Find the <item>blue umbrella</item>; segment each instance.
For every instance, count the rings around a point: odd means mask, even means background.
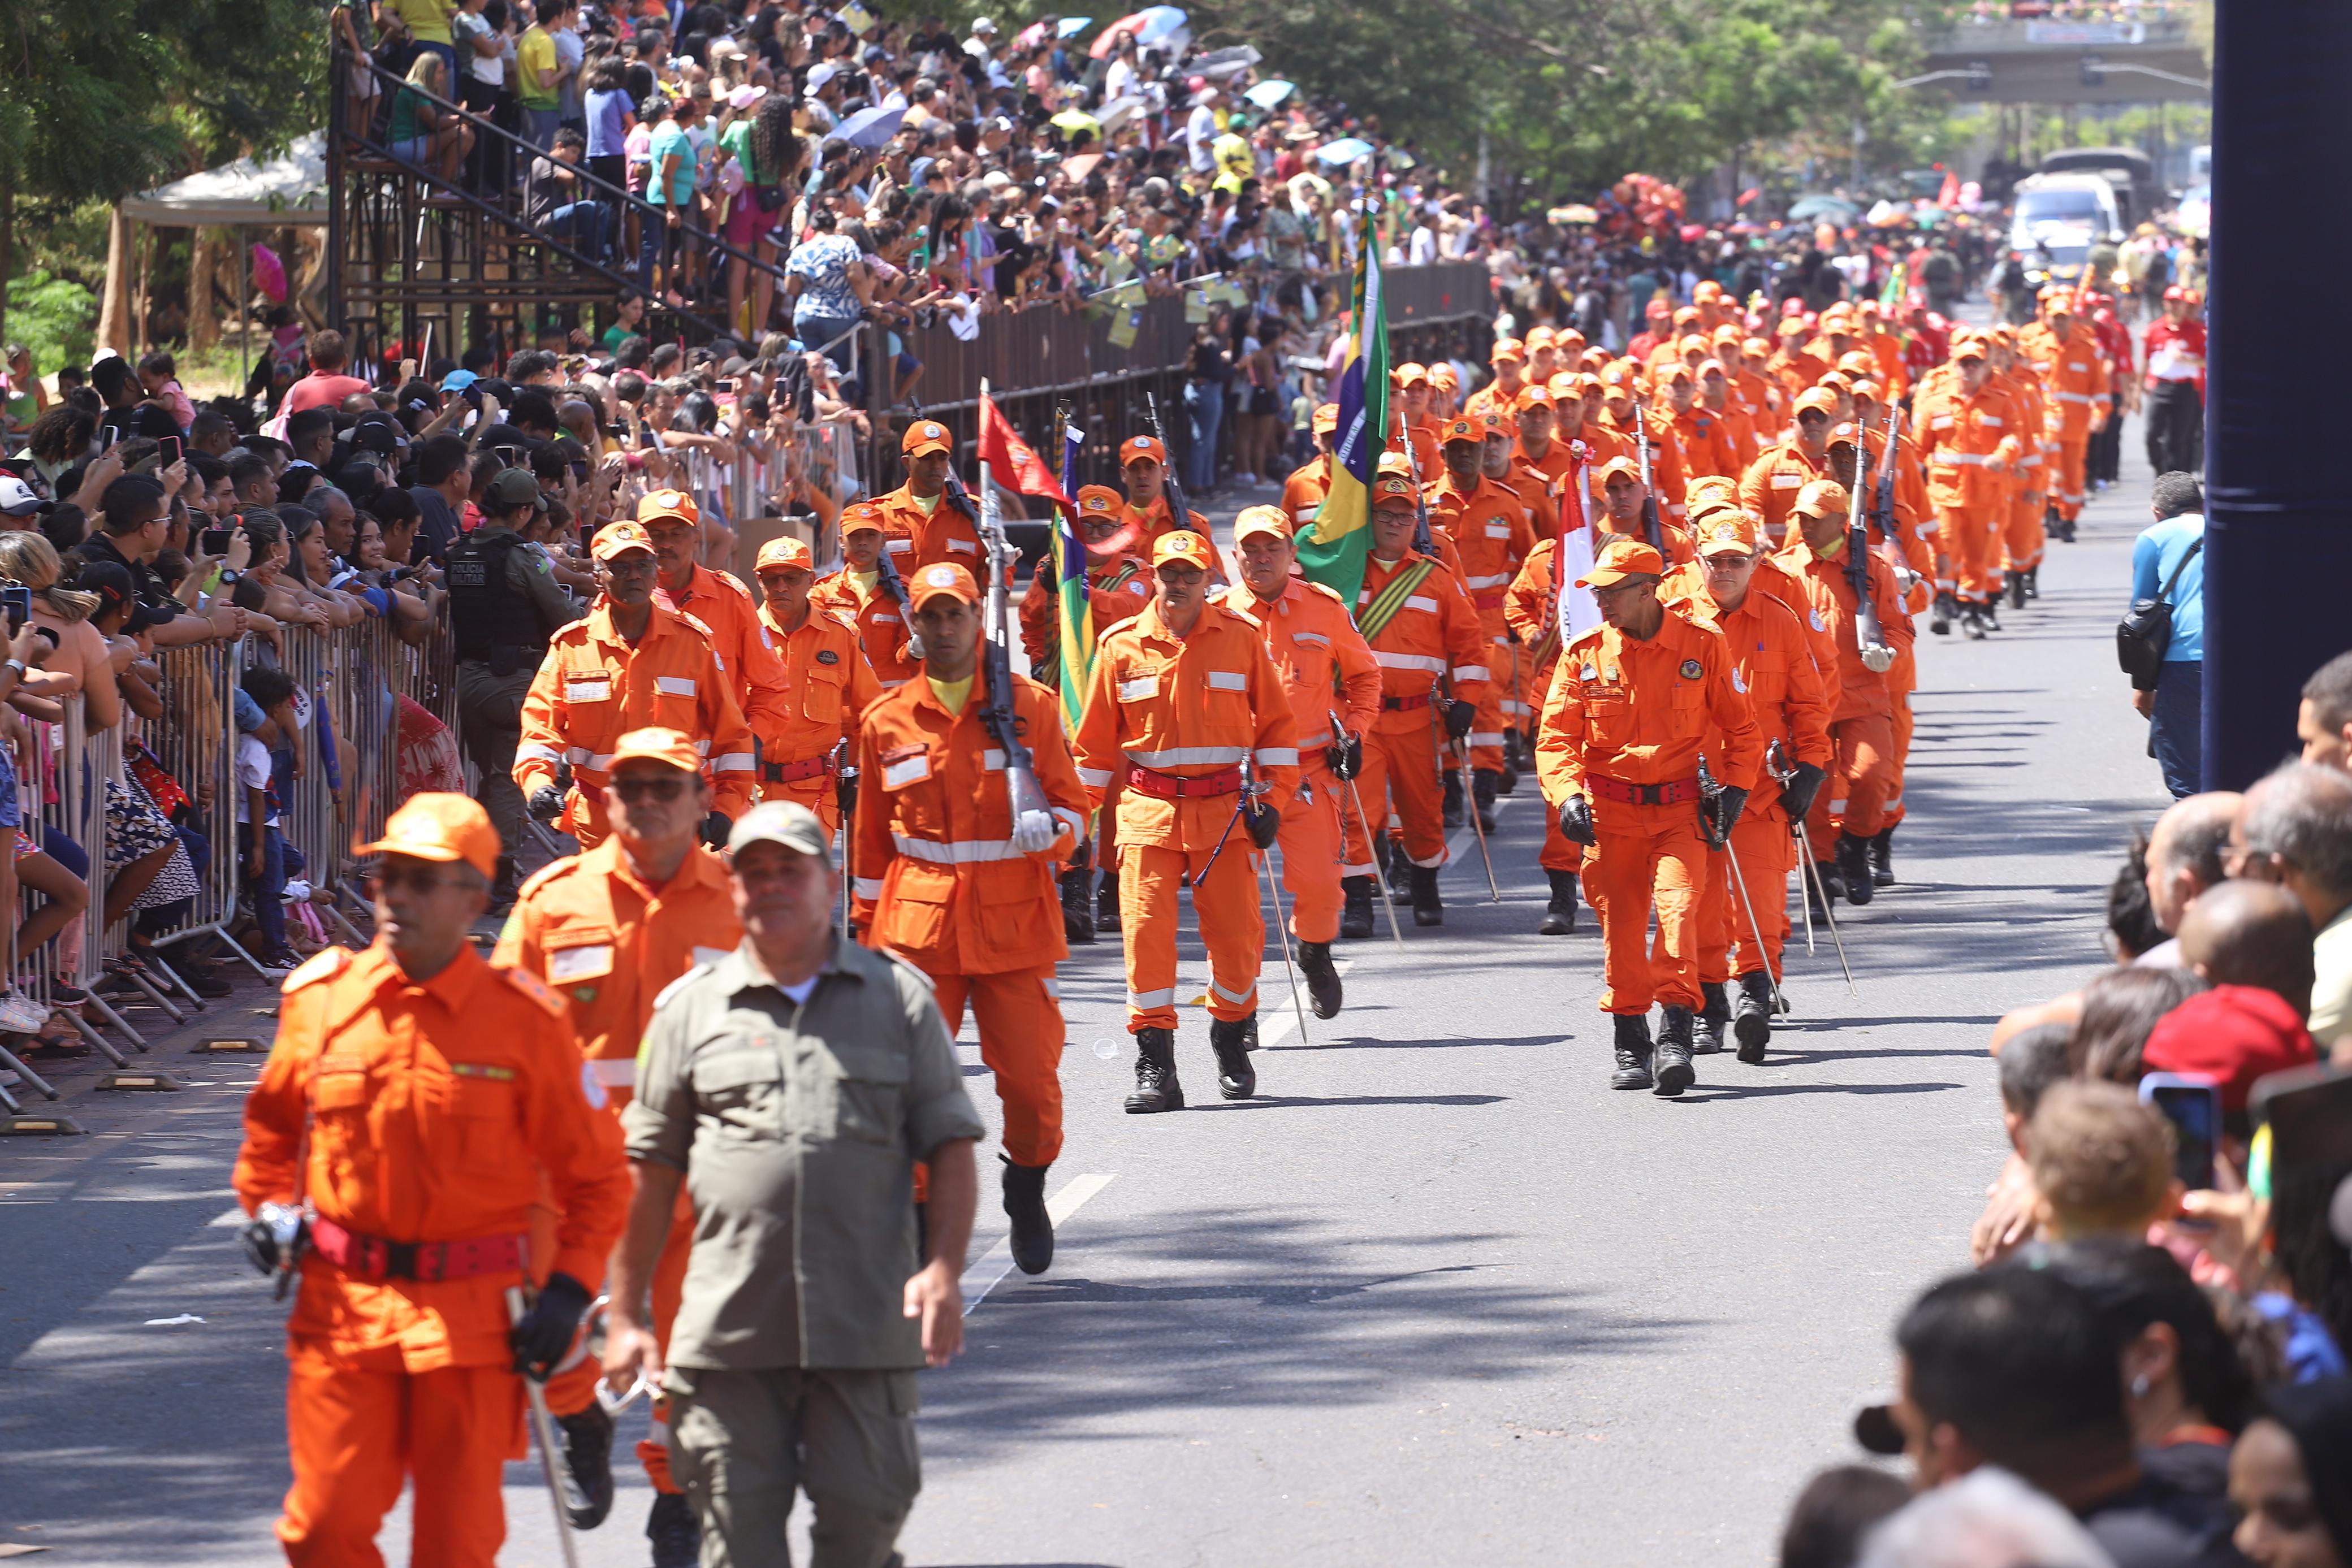
[[[862,151],[877,152],[888,142],[903,123],[907,112],[904,107],[877,107],[863,110],[840,124],[830,139],[838,139]]]
[[[1243,96],[1249,101],[1264,110],[1271,110],[1294,91],[1294,84],[1282,80],[1267,80],[1260,83],[1246,91]]]
[[[1362,139],[1350,137],[1326,144],[1316,150],[1315,156],[1319,162],[1336,167],[1348,165],[1370,155],[1375,151],[1371,144]]]
[[[1092,23],[1092,18],[1081,16],[1066,16],[1059,19],[1056,37],[1063,38],[1068,38],[1085,31]]]

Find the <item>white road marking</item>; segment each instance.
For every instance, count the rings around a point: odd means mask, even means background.
[[[965,1301],[964,1315],[969,1316],[1013,1268],[1008,1238],[998,1240],[988,1251],[966,1268],[960,1282]],[[1081,1206],[1116,1179],[1113,1175],[1089,1174],[1075,1177],[1047,1200],[1046,1209],[1057,1231]]]
[[[1260,1030],[1259,1045],[1260,1050],[1271,1048],[1297,1028],[1297,1017],[1295,1009],[1284,1007],[1270,1022],[1265,1024]],[[1335,960],[1334,970],[1344,978],[1355,967],[1351,957]],[[1261,980],[1262,992],[1266,981],[1262,972]]]

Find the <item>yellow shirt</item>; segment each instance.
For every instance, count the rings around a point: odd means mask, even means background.
[[[955,682],[944,682],[927,674],[926,678],[936,698],[953,715],[960,716],[968,701],[976,677],[969,676]]]
[[[416,41],[452,45],[450,16],[456,7],[451,0],[389,0],[385,7],[403,22]]]
[[[558,101],[557,89],[551,79],[546,87],[540,86],[540,72],[554,72],[560,68],[553,38],[544,27],[535,25],[522,34],[518,45],[518,99],[526,107],[545,110],[556,108]]]
[[[849,581],[858,594],[861,603],[870,599],[878,585],[879,570],[863,572],[851,570],[846,573]]]
[[[909,497],[927,517],[933,515],[945,496],[943,489],[940,493],[928,497],[910,495]]]

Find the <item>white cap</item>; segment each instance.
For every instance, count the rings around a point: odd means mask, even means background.
[[[804,92],[812,95],[817,92],[837,74],[837,68],[828,62],[821,62],[809,68],[805,78]]]

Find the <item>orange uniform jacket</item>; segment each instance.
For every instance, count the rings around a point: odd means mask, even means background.
[[[1123,503],[1121,516],[1123,521],[1134,529],[1134,539],[1125,547],[1141,559],[1149,561],[1151,543],[1161,536],[1181,530],[1174,522],[1172,509],[1164,491],[1146,508],[1138,508],[1130,502]],[[1184,528],[1205,538],[1213,538],[1208,519],[1202,515],[1188,507]]]
[[[1155,598],[1141,613],[1101,640],[1082,723],[1073,745],[1079,777],[1093,804],[1100,805],[1117,773],[1122,755],[1136,767],[1181,778],[1217,774],[1252,758],[1260,782],[1272,787],[1263,801],[1278,812],[1297,786],[1297,732],[1281,674],[1265,650],[1260,627],[1250,618],[1213,601],[1204,605],[1189,636],[1179,638],[1166,627]],[[1121,794],[1117,819],[1117,841],[1181,850],[1208,849],[1232,822],[1235,803],[1229,795],[1163,800],[1131,785]]]
[[[928,973],[973,975],[1039,968],[1067,957],[1055,875],[1086,830],[1088,805],[1063,734],[1056,697],[1033,680],[1013,676],[1015,727],[1030,748],[1035,775],[1057,821],[1058,832],[1046,849],[1026,854],[1014,848],[1005,758],[984,723],[987,676],[983,661],[961,714],[950,714],[925,678],[912,681],[871,708],[859,728],[857,754],[861,783],[851,848],[856,916],[867,946],[895,951]]]
[[[2012,500],[2029,492],[2042,492],[2053,476],[2053,466],[2045,455],[2044,445],[2054,444],[2056,437],[2051,429],[2050,404],[2039,379],[2021,362],[2007,374],[1995,373],[1988,377],[1988,387],[2008,399],[2015,408],[2021,450],[2009,479]]]
[[[1526,502],[1518,491],[1500,482],[1481,478],[1471,491],[1462,492],[1449,472],[1431,493],[1428,505],[1431,526],[1453,542],[1460,568],[1462,583],[1489,630],[1500,630],[1505,592],[1519,563],[1535,546]]]
[[[1768,552],[1758,556],[1749,591],[1772,597],[1790,611],[1798,622],[1817,673],[1825,685],[1834,681],[1838,665],[1834,605],[1822,587],[1792,570],[1782,556]],[[1713,600],[1706,594],[1704,572],[1696,559],[1670,570],[1660,585],[1661,600]]]
[[[1879,366],[1885,401],[1899,401],[1908,387],[1909,380],[1901,340],[1893,333],[1880,331],[1867,335],[1865,344]]]
[[[1724,415],[1694,402],[1692,409],[1669,414],[1680,446],[1688,478],[1714,476],[1738,478],[1742,469],[1730,424]]]
[[[1541,457],[1530,456],[1522,442],[1513,447],[1515,472],[1524,472],[1538,477],[1544,493],[1549,494],[1566,480],[1573,461],[1570,441],[1555,438],[1548,443]]]
[[[1223,602],[1259,622],[1267,651],[1285,682],[1298,734],[1297,744],[1302,754],[1319,751],[1334,743],[1328,716],[1336,711],[1349,734],[1367,735],[1380,715],[1382,676],[1378,662],[1356,627],[1340,595],[1322,584],[1293,579],[1277,600],[1262,601],[1245,585],[1227,590]]]
[[[949,500],[944,491],[928,516],[906,485],[879,498],[887,545],[901,578],[909,577],[918,568],[944,561],[961,565],[979,577],[982,572],[984,560],[976,525]]]
[[[774,748],[786,728],[785,673],[761,632],[758,600],[734,577],[697,564],[685,591],[676,594],[657,586],[655,601],[662,608],[690,617],[711,632],[710,644],[748,725],[772,761],[779,755]]]
[[[1707,757],[1710,773],[1724,785],[1752,790],[1759,774],[1764,739],[1735,680],[1735,660],[1721,632],[1668,610],[1657,633],[1644,643],[1604,624],[1574,639],[1564,650],[1542,712],[1536,755],[1543,796],[1555,808],[1570,795],[1588,794],[1589,775],[1637,785],[1692,780],[1711,725],[1720,741],[1720,754]]]
[[[1476,704],[1494,677],[1487,661],[1490,639],[1476,611],[1454,575],[1438,563],[1369,643],[1382,674],[1382,698],[1433,698],[1442,678],[1451,675],[1453,699]],[[1415,561],[1435,559],[1410,552],[1393,565],[1368,557],[1356,612],[1360,616],[1391,580]],[[1428,728],[1432,716],[1417,709],[1386,709],[1385,703],[1380,728],[1386,734]]]
[[[1285,479],[1281,507],[1286,516],[1292,521],[1295,531],[1302,530],[1314,520],[1329,488],[1329,458],[1318,453],[1315,458],[1293,470]]]
[[[1506,594],[1505,617],[1507,624],[1535,658],[1554,629],[1557,612],[1554,588],[1556,541],[1549,538],[1539,541],[1523,561]],[[1539,665],[1531,670],[1530,689],[1540,689],[1539,683],[1547,680],[1559,651],[1556,642]]]
[[[1812,634],[1803,620],[1779,598],[1752,588],[1737,611],[1725,612],[1703,588],[1671,603],[1712,623],[1723,635],[1763,747],[1779,740],[1790,758],[1828,769],[1832,759],[1829,689],[1815,657]]]
[[[1097,643],[1106,631],[1140,612],[1155,591],[1149,567],[1130,557],[1123,557],[1105,566],[1087,568],[1091,620]],[[1051,552],[1040,560],[1029,591],[1023,596],[1020,610],[1021,635],[1032,667],[1040,681],[1051,682],[1046,672],[1059,669],[1058,598]]]
[[[870,595],[862,596],[847,568],[820,579],[812,588],[810,601],[812,611],[824,611],[851,623],[880,688],[887,692],[903,684],[919,670],[920,664],[908,656],[909,631],[895,600],[877,582]]]
[[[569,760],[574,786],[562,825],[576,835],[583,826],[601,838],[611,756],[621,736],[652,725],[675,729],[692,738],[709,768],[715,810],[733,818],[749,804],[755,766],[751,737],[725,677],[709,646],[709,632],[694,621],[653,605],[646,635],[633,645],[614,628],[608,601],[600,599],[584,618],[559,629],[523,702],[513,779],[526,799],[541,785],[554,783],[557,761]]]
[[[1492,382],[1471,394],[1464,402],[1462,412],[1467,417],[1477,419],[1491,412],[1507,420],[1510,418],[1517,393],[1526,384],[1523,379],[1521,386],[1507,393],[1501,391],[1498,383]]]
[[[493,962],[528,971],[544,980],[567,1004],[571,1024],[592,1073],[617,1099],[634,1089],[639,1043],[660,991],[697,964],[713,962],[739,946],[743,933],[734,910],[727,864],[717,853],[698,843],[666,885],[649,888],[631,869],[617,839],[609,839],[580,854],[554,862],[526,882],[499,936]]]
[[[527,1236],[543,1176],[560,1213],[551,1267],[586,1283],[598,1281],[624,1223],[631,1188],[616,1121],[594,1109],[562,1000],[530,974],[489,966],[467,945],[438,975],[413,983],[378,945],[356,954],[331,947],[287,977],[276,1043],[247,1101],[233,1185],[246,1210],[302,1197],[324,1218],[362,1236],[407,1243]],[[442,1281],[362,1281],[314,1255],[307,1259],[287,1333],[289,1360],[317,1369],[415,1373],[511,1364],[505,1291],[524,1281],[523,1269]]]
[[[1818,382],[1832,368],[1818,357],[1801,349],[1792,351],[1784,349],[1775,351],[1766,361],[1763,372],[1781,388],[1787,400],[1791,400]]]
[[[2017,465],[2025,444],[2036,441],[2039,432],[2021,431],[2015,405],[1987,383],[1972,395],[1966,393],[1957,379],[1932,392],[1924,391],[1914,407],[1914,436],[1926,457],[1930,499],[1937,507],[1988,509],[2006,502],[2011,481],[2006,476]]]
[[[1652,412],[1646,417],[1653,487],[1664,519],[1672,520],[1684,517],[1688,472],[1672,421]],[[1640,450],[1630,418],[1622,425],[1604,410],[1601,428],[1616,438],[1617,453],[1638,461]],[[1596,459],[1593,470],[1597,483],[1599,463],[1606,459]],[[1598,486],[1594,491],[1596,501],[1601,496]]]
[[[1871,671],[1861,663],[1855,616],[1858,601],[1848,578],[1843,549],[1833,559],[1818,557],[1799,535],[1780,553],[1783,564],[1808,580],[1834,607],[1833,631],[1837,648],[1837,678],[1831,689],[1832,724],[1864,716],[1893,714],[1892,689],[1887,674]],[[1899,654],[1911,647],[1916,634],[1897,591],[1892,567],[1881,555],[1868,553],[1870,591],[1887,646]]]
[[[1781,411],[1789,406],[1794,394],[1783,392],[1779,382],[1756,370],[1744,368],[1733,380],[1736,392],[1750,413],[1759,442],[1778,438],[1785,420]]]
[[[1807,454],[1793,435],[1761,451],[1740,477],[1740,504],[1760,520],[1767,539],[1786,527],[1790,509],[1806,482],[1830,476],[1826,459],[1816,461]]]
[[[2053,440],[2077,441],[2086,437],[2093,424],[2095,408],[2105,408],[2109,390],[2107,371],[2095,334],[2085,323],[2073,322],[2063,340],[2043,323],[2034,322],[2018,333],[2019,349],[2032,363],[2052,406],[2047,429]]]
[[[825,756],[845,740],[855,746],[860,715],[882,695],[879,684],[862,650],[857,631],[834,614],[811,606],[800,627],[789,634],[779,629],[764,603],[758,610],[758,626],[785,674],[784,725],[774,747],[764,754],[763,761],[789,764]]]
[[[1737,478],[1743,475],[1762,449],[1761,426],[1766,416],[1759,411],[1751,409],[1734,392],[1727,394],[1724,408],[1717,409],[1702,404],[1707,413],[1721,422],[1732,446],[1734,465],[1728,476]]]

